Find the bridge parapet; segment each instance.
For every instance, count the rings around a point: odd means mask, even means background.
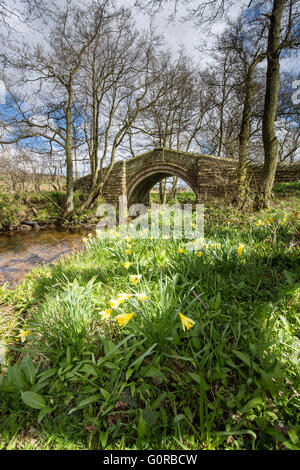
[[[198,201],[203,201],[208,196],[223,196],[235,190],[237,183],[237,175],[238,161],[231,159],[221,158],[205,154],[200,155],[169,149],[158,148],[128,160],[116,162],[103,188],[102,195],[106,202],[118,205],[120,195],[128,199],[128,204],[149,202],[149,194],[154,185],[167,176],[176,176],[184,180],[196,194]],[[300,162],[292,164],[279,164],[276,172],[275,183],[300,180]],[[253,187],[258,185],[263,165],[250,165],[248,169],[250,183]],[[91,177],[84,177],[76,182],[76,186],[82,190],[88,187]]]

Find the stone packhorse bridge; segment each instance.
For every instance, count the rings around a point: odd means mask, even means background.
[[[170,176],[176,176],[186,182],[195,193],[198,201],[204,201],[207,196],[223,196],[235,189],[237,181],[237,161],[204,154],[200,155],[168,149],[158,148],[128,160],[116,162],[103,188],[102,195],[106,202],[117,205],[121,196],[126,196],[128,206],[137,203],[149,203],[150,191],[161,179]],[[300,180],[300,161],[299,163],[278,165],[275,182],[286,182]],[[248,172],[252,186],[258,184],[262,166],[249,166]],[[82,190],[89,185],[90,177],[88,176],[77,181],[76,187]]]

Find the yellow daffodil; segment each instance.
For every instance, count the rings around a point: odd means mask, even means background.
[[[100,312],[101,319],[103,320],[107,320],[110,316],[113,310],[111,309],[107,309],[104,311]]]
[[[151,236],[149,236],[149,240],[151,240],[152,242],[153,238],[152,236]]]
[[[144,301],[148,300],[148,296],[146,294],[142,293],[137,293],[136,296],[140,301]]]
[[[127,255],[131,254],[131,250],[129,248],[125,251],[126,255]]]
[[[127,261],[126,263],[125,261],[123,265],[125,269],[129,269],[132,264],[132,262]]]
[[[119,299],[113,299],[111,300],[110,300],[109,304],[112,309],[117,309],[123,301]]]
[[[134,294],[123,293],[119,293],[117,297],[119,301],[124,302],[126,300],[130,299],[133,295]]]
[[[28,335],[29,333],[30,335],[30,330],[26,330],[26,331],[21,329],[20,332],[20,334],[16,336],[18,337],[16,338],[20,338],[22,343],[24,343],[25,342]]]
[[[121,314],[116,317],[116,319],[118,322],[119,326],[123,327],[127,325],[127,324],[130,320],[135,314],[136,313],[131,313],[127,314]]]
[[[130,243],[132,239],[128,236],[126,236],[125,239],[128,243]]]
[[[237,254],[239,257],[242,253],[245,247],[245,245],[241,243],[239,243],[237,250]]]
[[[178,250],[178,254],[183,254],[184,253],[184,249],[182,248],[178,248],[177,252]]]
[[[130,276],[130,280],[133,284],[137,285],[139,282],[142,276],[143,275],[132,275]]]
[[[194,229],[198,228],[197,227],[196,223],[192,223],[192,228]]]
[[[93,234],[91,233],[89,233],[88,236],[88,238],[93,238]]]
[[[88,238],[87,237],[83,237],[82,240],[83,243],[87,243],[88,242]]]
[[[52,278],[52,273],[51,272],[47,272],[45,275],[46,278]]]
[[[179,315],[181,320],[183,331],[187,331],[195,325],[195,321],[185,316],[181,313],[179,311]]]
[[[201,251],[200,250],[197,254],[197,255],[199,258],[203,256],[203,252]]]

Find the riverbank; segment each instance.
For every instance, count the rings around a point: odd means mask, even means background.
[[[0,191],[0,233],[5,233],[23,231],[28,231],[59,228],[64,229],[90,229],[94,228],[99,220],[95,215],[96,209],[94,208],[81,211],[78,208],[85,195],[78,191],[74,193],[75,214],[68,220],[62,217],[62,209],[65,204],[65,199],[66,195],[64,191],[48,191],[44,190],[37,193],[31,192],[6,193]],[[274,193],[276,197],[281,199],[285,197],[294,196],[296,197],[300,195],[300,182],[292,183],[280,183],[274,187]],[[194,192],[182,191],[177,193],[176,203],[185,204],[193,204],[196,200]],[[205,206],[219,206],[219,199],[213,199],[205,202]],[[151,202],[157,204],[159,197],[157,192],[151,194]]]
[[[0,448],[19,449],[183,449],[299,449],[299,354],[300,263],[299,198],[293,196],[275,201],[269,209],[258,214],[246,214],[226,205],[205,210],[205,244],[194,252],[188,251],[185,240],[115,240],[101,241],[91,237],[86,240],[85,249],[54,263],[52,270],[48,266],[35,268],[16,289],[0,288],[1,318],[1,341],[6,344],[6,364],[2,366],[2,381],[0,387]]]
[[[42,191],[38,193],[21,192],[14,194],[0,192],[0,233],[46,229],[54,229],[58,227],[65,228],[89,228],[95,226],[98,220],[95,214],[95,209],[91,209],[83,211],[76,210],[74,215],[68,220],[62,217],[62,209],[65,203],[65,192],[61,191]],[[80,192],[74,193],[74,200],[75,208],[78,207],[83,196]]]

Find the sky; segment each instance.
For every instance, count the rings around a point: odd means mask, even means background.
[[[135,0],[115,0],[116,5],[127,7],[131,9],[133,17],[139,29],[143,29],[148,30],[151,24],[157,29],[157,32],[163,35],[166,41],[167,46],[175,55],[182,44],[187,52],[193,56],[195,60],[204,66],[211,62],[207,54],[198,51],[196,46],[202,46],[205,42],[209,47],[214,43],[213,35],[222,33],[226,27],[226,21],[214,23],[210,32],[207,25],[201,28],[195,26],[192,21],[184,21],[183,17],[185,16],[186,12],[185,8],[179,3],[178,11],[173,22],[167,21],[172,11],[172,1],[168,2],[156,16],[151,18],[147,12],[138,10],[134,7]],[[281,70],[286,71],[291,71],[300,73],[300,53],[297,57],[293,57],[281,58]],[[11,16],[9,21],[14,28],[23,33],[25,32],[28,40],[31,36],[33,41],[36,41],[38,34],[31,31],[27,28],[26,23],[21,23],[16,16]],[[242,10],[242,5],[249,2],[249,0],[236,0],[232,8],[227,12],[230,19],[236,19]],[[23,0],[5,0],[8,6],[12,9],[17,7]],[[56,0],[56,3],[63,4],[66,0]],[[83,0],[74,0],[81,4]],[[46,0],[50,5],[52,0]],[[93,0],[85,0],[87,2]]]
[[[163,35],[169,48],[175,53],[183,45],[188,53],[189,53],[199,62],[205,66],[211,62],[207,54],[199,52],[198,46],[202,46],[205,42],[209,47],[214,43],[213,35],[222,33],[226,28],[226,21],[220,21],[214,24],[209,32],[207,24],[201,28],[195,26],[192,21],[185,21],[184,18],[186,11],[183,6],[179,6],[177,14],[173,22],[169,22],[168,18],[172,12],[172,2],[164,7],[152,20],[148,13],[137,11],[134,7],[135,0],[117,0],[117,4],[133,8],[133,15],[136,22],[137,26],[143,29],[148,29],[151,23],[156,27],[158,32]],[[281,58],[281,71],[299,72],[300,79],[300,52],[297,57],[291,57]],[[238,17],[242,10],[243,3],[244,5],[246,0],[236,0],[232,8],[227,12],[230,19],[234,20]],[[247,4],[250,2],[247,0]]]
[[[195,27],[191,21],[186,21],[183,19],[186,13],[185,8],[179,5],[175,19],[171,23],[168,19],[172,11],[172,5],[170,4],[163,7],[162,9],[155,17],[151,18],[147,12],[141,12],[134,9],[134,18],[138,27],[145,29],[149,28],[151,23],[157,30],[157,31],[164,36],[168,48],[176,54],[176,53],[181,46],[184,46],[187,52],[192,55],[195,59],[199,59],[200,53],[196,48],[205,42],[210,46],[213,41],[213,36],[208,34],[207,26],[203,27],[202,29]],[[225,21],[214,24],[212,28],[211,33],[215,34],[220,33],[227,27]],[[241,10],[242,0],[237,0],[234,6],[231,10],[231,17],[236,18]],[[117,0],[121,5],[134,7],[135,0],[127,0],[125,4],[122,0]],[[207,57],[201,57],[202,61],[207,62]]]
[[[180,6],[174,20],[170,23],[168,19],[172,10],[170,5],[165,7],[153,19],[145,12],[136,10],[134,7],[135,0],[116,0],[117,5],[131,8],[133,17],[138,28],[148,30],[151,25],[155,27],[158,33],[164,36],[168,48],[175,54],[181,46],[184,46],[187,52],[192,55],[196,62],[203,66],[209,65],[212,62],[207,53],[200,52],[197,46],[202,46],[205,42],[209,47],[214,43],[213,35],[217,33],[222,33],[226,27],[226,21],[215,23],[209,32],[207,25],[201,28],[195,26],[192,21],[184,21],[183,18],[186,13],[184,7]],[[10,20],[11,25],[21,33],[26,33],[27,38],[35,42],[39,40],[39,34],[29,30],[25,23],[19,21],[17,16],[12,16]],[[298,72],[300,77],[300,56],[297,57],[285,57],[281,59],[281,71],[289,71]],[[230,18],[234,19],[240,14],[244,0],[236,0],[233,7],[228,13]],[[16,7],[22,0],[6,0],[8,6],[12,8]],[[56,0],[57,3],[64,3],[66,0]],[[74,0],[81,4],[83,0]],[[46,0],[50,4],[52,0]],[[0,91],[0,101],[1,99],[1,89]],[[87,2],[93,0],[86,0]]]

